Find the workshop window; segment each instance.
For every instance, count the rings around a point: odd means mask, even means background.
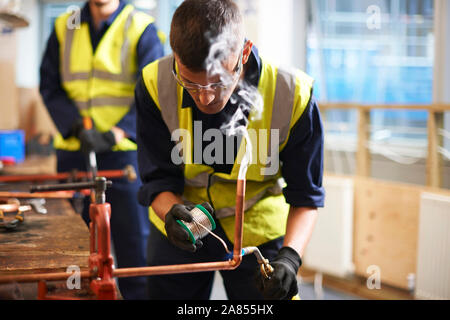
[[[310,0],[310,11],[309,31],[307,41],[307,71],[317,79],[315,91],[320,100],[337,102],[384,103],[432,103],[433,33],[433,0],[363,0],[359,1],[343,0]]]
[[[356,103],[365,105],[376,104],[432,104],[432,96],[434,48],[433,26],[434,20],[434,0],[310,0],[307,43],[307,72],[316,79],[314,93],[320,102]],[[422,165],[423,171],[411,182],[425,184],[425,159],[427,151],[427,112],[402,110],[398,111],[386,110],[371,111],[369,148],[375,165],[378,160],[390,162],[396,166]],[[355,155],[357,143],[357,112],[353,110],[330,110],[324,112],[326,131],[326,168],[329,172],[355,174]],[[372,169],[372,176],[376,177],[383,172],[383,164]],[[406,182],[406,177],[401,177],[402,170],[398,170],[400,177],[391,177],[392,179]]]

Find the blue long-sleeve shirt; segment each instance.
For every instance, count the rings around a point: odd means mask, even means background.
[[[176,144],[171,139],[171,134],[163,119],[160,111],[151,97],[141,76],[136,87],[135,93],[137,114],[137,134],[139,170],[143,184],[138,195],[138,199],[142,205],[149,206],[160,192],[170,191],[177,194],[182,194],[184,187],[184,174],[182,168],[174,164],[171,158],[171,153]],[[283,193],[288,203],[295,207],[322,207],[324,203],[324,190],[322,186],[323,168],[323,129],[318,105],[311,94],[311,99],[303,114],[293,128],[286,146],[280,153],[281,171],[286,184]],[[209,129],[214,128],[218,129],[229,120],[231,115],[236,111],[237,106],[229,101],[222,111],[216,114],[210,115],[202,113],[196,106],[190,94],[184,89],[182,108],[192,108],[193,121],[202,121],[202,134]],[[245,80],[257,87],[260,78],[261,70],[261,63],[257,49],[253,48],[249,63],[249,67],[245,75]],[[222,164],[227,162],[222,160],[221,163],[210,164],[215,172],[230,173],[234,164]]]
[[[71,133],[74,123],[81,117],[79,112],[73,101],[69,98],[61,83],[60,66],[60,56],[59,43],[54,28],[48,40],[47,46],[42,61],[40,69],[40,92],[44,102],[57,128],[64,138],[67,138]],[[137,46],[137,60],[139,72],[148,64],[164,55],[163,47],[158,37],[156,28],[154,24],[150,24],[145,30],[141,36]],[[96,29],[87,3],[81,11],[80,19],[82,23],[87,22],[89,27],[91,42],[94,53],[103,36],[119,14],[127,4],[125,1],[120,1],[119,7],[109,18],[101,23],[98,29]],[[130,107],[129,112],[115,125],[124,131],[130,140],[136,141],[136,109],[134,103]]]

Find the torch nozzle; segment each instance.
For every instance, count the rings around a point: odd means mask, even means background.
[[[258,264],[260,264],[260,268],[261,272],[266,279],[270,279],[271,275],[272,275],[274,270],[272,266],[270,264],[268,259],[264,258],[264,257],[258,247],[247,247],[242,249],[242,256],[248,255],[250,254],[254,254],[257,260]]]

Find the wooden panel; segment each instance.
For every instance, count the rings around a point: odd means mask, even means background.
[[[361,298],[372,300],[414,300],[414,295],[407,291],[392,286],[382,285],[380,290],[372,290],[367,287],[367,282],[366,278],[358,276],[343,278],[337,277],[327,274],[323,274],[323,278],[322,283],[324,287],[333,289],[339,292],[341,292]],[[303,283],[308,283],[313,284],[316,271],[303,266],[299,270],[299,274],[301,277]],[[300,297],[302,296],[302,291],[299,291]]]
[[[355,272],[359,275],[368,277],[367,268],[372,265],[379,266],[381,273],[381,282],[401,288],[407,289],[407,276],[411,273],[415,274],[416,270],[417,244],[421,188],[402,184],[384,182],[362,178],[355,178],[355,210],[354,233],[354,252]]]
[[[32,212],[25,214],[25,222],[14,231],[6,232],[0,229],[0,275],[21,274],[43,272],[55,272],[66,271],[67,266],[76,265],[83,269],[88,268],[89,246],[89,232],[87,227],[80,216],[76,214],[67,200],[47,200],[48,215],[43,215]]]
[[[443,136],[440,132],[440,130],[444,129],[444,114],[441,112],[429,112],[428,125],[428,146],[427,169],[427,186],[439,188],[442,186],[442,182],[443,162],[442,157],[438,149],[443,146]]]
[[[26,142],[27,141],[39,134],[46,135],[51,135],[53,136],[58,132],[41,98],[38,88],[18,88],[19,100],[18,98],[20,115],[19,128],[25,131]]]
[[[15,61],[16,59],[16,39],[15,32],[5,33],[1,33],[2,25],[0,22],[0,98],[1,96],[0,107],[1,112],[0,121],[0,130],[12,130],[17,129],[19,123],[18,100],[18,92],[15,81],[16,65]]]

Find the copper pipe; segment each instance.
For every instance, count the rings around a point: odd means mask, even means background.
[[[22,206],[19,204],[0,204],[0,211],[3,211],[4,213],[8,213],[20,211],[24,212],[29,211],[33,210],[32,209],[30,205],[26,205]]]
[[[246,188],[246,180],[237,180],[236,196],[236,200],[235,223],[235,233],[234,248],[233,252],[234,258],[239,257],[242,259],[242,249],[243,233],[244,211],[245,192]]]
[[[0,283],[13,283],[15,282],[20,283],[33,282],[37,282],[45,280],[50,281],[57,281],[66,280],[73,275],[72,273],[61,272],[57,273],[46,273],[36,274],[14,275],[8,275],[0,276]],[[80,278],[87,278],[91,277],[90,271],[80,271]]]
[[[201,272],[221,270],[232,270],[238,267],[240,263],[241,258],[239,255],[239,259],[234,259],[220,262],[198,263],[160,266],[129,268],[122,268],[113,270],[113,277],[124,277],[147,276],[154,275],[173,274],[186,273]],[[44,280],[51,281],[67,280],[72,274],[70,274],[63,272],[65,273],[49,273],[20,275],[12,275],[0,276],[0,283],[11,283],[15,282],[19,283],[32,282],[36,282]],[[87,278],[91,277],[91,273],[88,271],[80,272],[80,278]]]
[[[50,174],[28,175],[10,175],[0,176],[0,182],[7,183],[23,182],[28,181],[32,181],[30,182],[37,181],[57,180],[61,180],[68,179],[73,176],[69,173],[58,173],[56,174]],[[78,177],[78,174],[75,175]]]
[[[86,179],[90,177],[90,173],[86,172],[75,172],[77,173],[63,172],[65,173],[47,174],[25,175],[10,175],[0,176],[0,182],[7,183],[19,182],[30,181],[42,181],[61,180],[65,180],[73,178],[76,179]],[[126,178],[130,181],[135,181],[137,177],[134,167],[130,165],[121,170],[106,170],[98,171],[97,175],[112,179],[117,178]]]
[[[134,268],[122,268],[113,270],[113,277],[126,277],[143,276],[160,275],[171,274],[188,273],[201,272],[221,270],[231,270],[237,268],[241,262],[234,259],[232,260],[217,262],[198,263],[188,264],[170,265],[162,266],[157,266]]]
[[[37,192],[33,193],[23,192],[12,192],[0,191],[0,198],[34,198],[57,199],[70,199],[74,197],[75,193],[74,191],[66,191],[44,192]],[[87,189],[85,190],[78,191],[82,194],[86,196],[90,194],[90,190]]]
[[[1,204],[0,207],[0,211],[7,213],[8,212],[15,212],[19,210],[19,205],[17,204]]]

